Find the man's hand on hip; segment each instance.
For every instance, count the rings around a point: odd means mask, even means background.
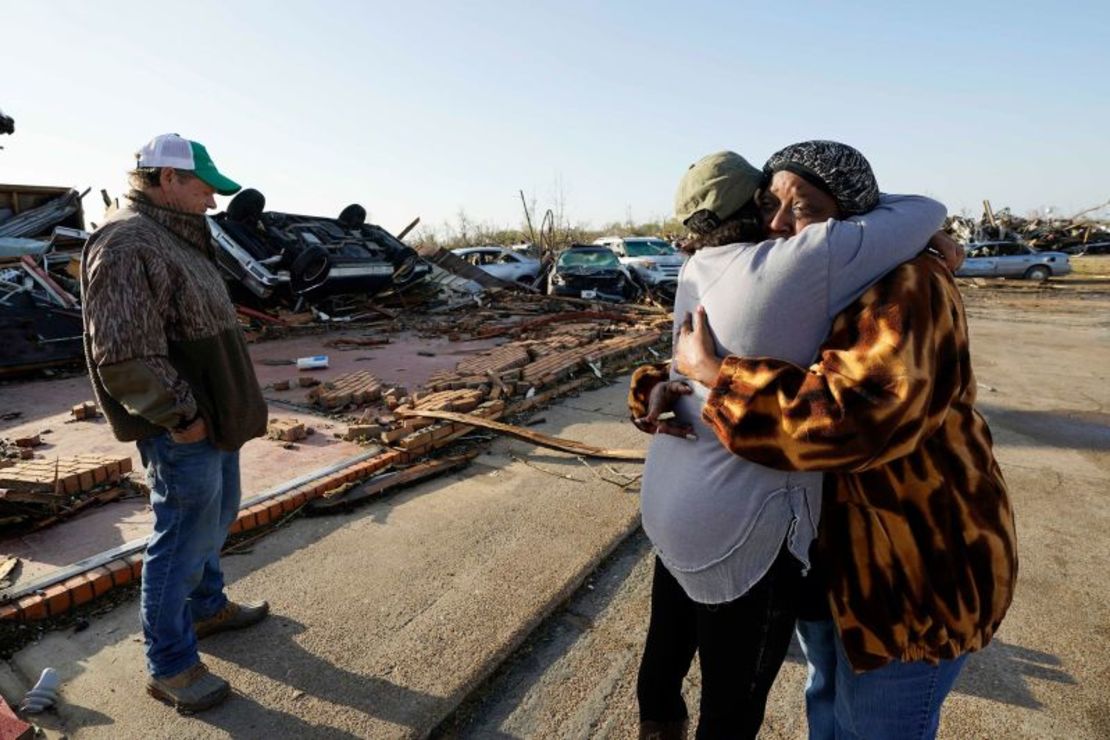
[[[171,431],[170,434],[172,441],[178,444],[189,444],[199,442],[207,438],[207,429],[203,418],[197,417],[193,422],[183,429],[176,431]]]

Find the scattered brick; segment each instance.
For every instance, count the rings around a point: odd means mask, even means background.
[[[406,419],[402,424],[403,429],[410,433],[426,427],[431,426],[436,423],[435,420],[426,418],[415,417]]]
[[[532,359],[526,348],[518,344],[510,344],[496,348],[490,352],[460,361],[456,367],[456,374],[460,376],[485,375],[488,371],[497,374],[527,365]]]
[[[380,425],[364,424],[354,424],[349,426],[346,432],[343,436],[344,440],[355,441],[362,439],[378,439],[384,430]]]
[[[276,391],[288,391],[291,387],[291,381],[289,379],[276,381],[271,385],[271,388]]]
[[[317,377],[306,375],[297,377],[297,382],[300,387],[312,387],[320,385],[321,381]]]
[[[479,389],[461,389],[457,390],[442,391],[429,394],[415,403],[416,409],[454,411],[462,413],[468,412],[477,407],[486,398],[486,392]]]
[[[267,434],[268,438],[275,440],[286,442],[295,442],[304,439],[307,435],[304,424],[294,419],[280,418],[273,418],[269,420]]]
[[[26,448],[31,448],[39,446],[43,443],[38,435],[33,435],[28,437],[18,438],[13,442],[17,447]]]
[[[87,401],[72,407],[71,414],[76,421],[95,419],[99,414],[99,410],[96,404],[91,401]]]
[[[393,444],[409,434],[409,431],[401,427],[394,429],[386,430],[381,433],[381,441],[386,444]]]

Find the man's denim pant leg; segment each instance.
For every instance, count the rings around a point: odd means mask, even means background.
[[[199,659],[192,622],[212,616],[227,603],[218,554],[237,515],[240,501],[239,453],[221,451],[207,441],[190,444],[177,444],[164,434],[137,443],[151,490],[151,503],[154,514],[154,531],[146,551],[142,578],[141,611],[149,673],[158,678],[174,675],[194,665]]]
[[[853,671],[831,620],[799,621],[796,628],[807,660],[809,675],[806,687],[807,716],[810,740],[928,740],[936,736],[941,708],[966,660],[966,655],[934,665],[922,661],[906,662],[895,661],[875,670],[859,673]]]

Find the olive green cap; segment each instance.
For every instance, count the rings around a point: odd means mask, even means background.
[[[689,167],[679,184],[675,199],[675,217],[684,223],[696,212],[706,210],[714,214],[719,221],[723,221],[751,200],[763,180],[763,173],[733,151],[722,151],[701,158]]]

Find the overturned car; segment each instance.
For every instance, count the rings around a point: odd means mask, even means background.
[[[316,303],[331,296],[352,294],[373,295],[390,288],[402,288],[423,279],[432,269],[415,252],[381,227],[366,223],[366,210],[357,204],[348,205],[336,218],[299,215],[265,210],[265,198],[258,190],[247,189],[234,196],[226,211],[208,218],[219,264],[231,278],[257,300],[264,302],[308,300]]]

